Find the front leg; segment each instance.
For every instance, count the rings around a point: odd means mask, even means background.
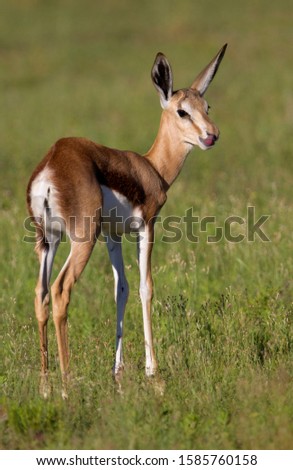
[[[114,378],[118,380],[123,368],[122,337],[123,337],[123,323],[126,304],[127,303],[129,290],[127,280],[125,276],[121,242],[121,237],[110,233],[107,237],[107,246],[114,277],[114,293],[117,310],[116,348],[115,359],[113,370]]]
[[[153,224],[147,224],[139,234],[138,241],[138,259],[140,275],[140,296],[142,304],[145,346],[146,360],[146,376],[152,376],[156,374],[157,364],[154,351],[151,318],[151,305],[153,293],[153,284],[151,272],[151,256],[154,238],[154,229]]]

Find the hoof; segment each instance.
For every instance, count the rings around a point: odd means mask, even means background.
[[[124,369],[124,364],[122,363],[117,367],[115,367],[115,364],[112,371],[112,375],[115,385],[116,392],[121,395],[123,395],[122,385],[122,381]]]
[[[153,374],[147,375],[147,377],[149,381],[150,386],[152,387],[155,393],[155,395],[159,396],[163,396],[165,392],[166,384],[165,380],[161,377],[157,370],[152,372],[154,373]]]
[[[163,396],[165,392],[166,387],[166,383],[165,380],[158,376],[156,376],[155,378],[154,376],[153,384],[152,384],[154,389],[155,395],[159,396]]]
[[[67,400],[68,398],[68,387],[70,380],[70,373],[68,372],[62,374],[62,388],[61,395],[63,400]]]
[[[151,378],[156,376],[157,372],[157,368],[156,366],[152,366],[150,367],[146,367],[145,372],[146,376]]]
[[[48,374],[42,374],[40,378],[39,391],[40,395],[45,399],[48,399],[51,394],[51,387],[50,387]]]
[[[124,365],[125,364],[121,363],[117,366],[114,365],[112,372],[113,374],[113,378],[116,383],[120,383],[122,379],[124,370]]]

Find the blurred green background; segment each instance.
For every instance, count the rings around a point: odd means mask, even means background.
[[[2,0],[0,6],[0,151],[1,367],[0,444],[2,448],[175,448],[276,448],[293,448],[292,358],[293,337],[292,318],[292,244],[293,222],[292,185],[292,123],[293,107],[292,2],[288,0],[268,1],[121,0],[89,1]],[[226,41],[229,45],[218,73],[207,94],[212,118],[221,130],[221,139],[211,152],[193,151],[169,194],[161,215],[183,216],[190,206],[199,217],[215,216],[220,227],[231,214],[246,218],[247,206],[255,206],[256,219],[264,214],[271,215],[264,228],[270,242],[255,241],[207,243],[207,233],[200,234],[200,243],[192,244],[184,236],[178,244],[161,243],[162,227],[158,224],[153,259],[155,290],[153,317],[155,341],[164,393],[159,393],[155,382],[145,379],[142,323],[134,245],[125,241],[126,268],[131,290],[125,322],[125,375],[122,387],[123,395],[117,394],[111,375],[114,350],[115,314],[111,269],[104,245],[99,243],[73,295],[70,311],[70,334],[72,381],[69,401],[63,402],[60,397],[60,377],[53,326],[49,327],[52,395],[46,402],[38,394],[39,357],[37,327],[33,311],[34,291],[38,268],[32,244],[24,244],[25,190],[31,172],[53,142],[62,136],[84,136],[110,147],[146,152],[155,138],[160,118],[160,104],[150,78],[152,64],[157,51],[164,52],[172,64],[176,88],[187,87]],[[54,274],[60,269],[68,248],[66,244],[58,253]]]

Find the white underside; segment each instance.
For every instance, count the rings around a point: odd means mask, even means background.
[[[143,225],[142,214],[140,208],[134,208],[133,206],[125,196],[114,190],[112,190],[105,186],[101,186],[103,195],[102,222],[103,222],[102,227],[103,233],[114,233],[118,234],[129,233],[135,231],[139,231]]]

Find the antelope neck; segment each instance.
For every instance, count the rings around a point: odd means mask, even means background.
[[[181,170],[185,160],[191,149],[191,145],[185,143],[178,138],[176,140],[176,133],[173,129],[172,121],[168,115],[167,111],[163,111],[157,136],[150,150],[144,155],[151,163],[156,170],[169,186],[172,184],[179,174]]]

